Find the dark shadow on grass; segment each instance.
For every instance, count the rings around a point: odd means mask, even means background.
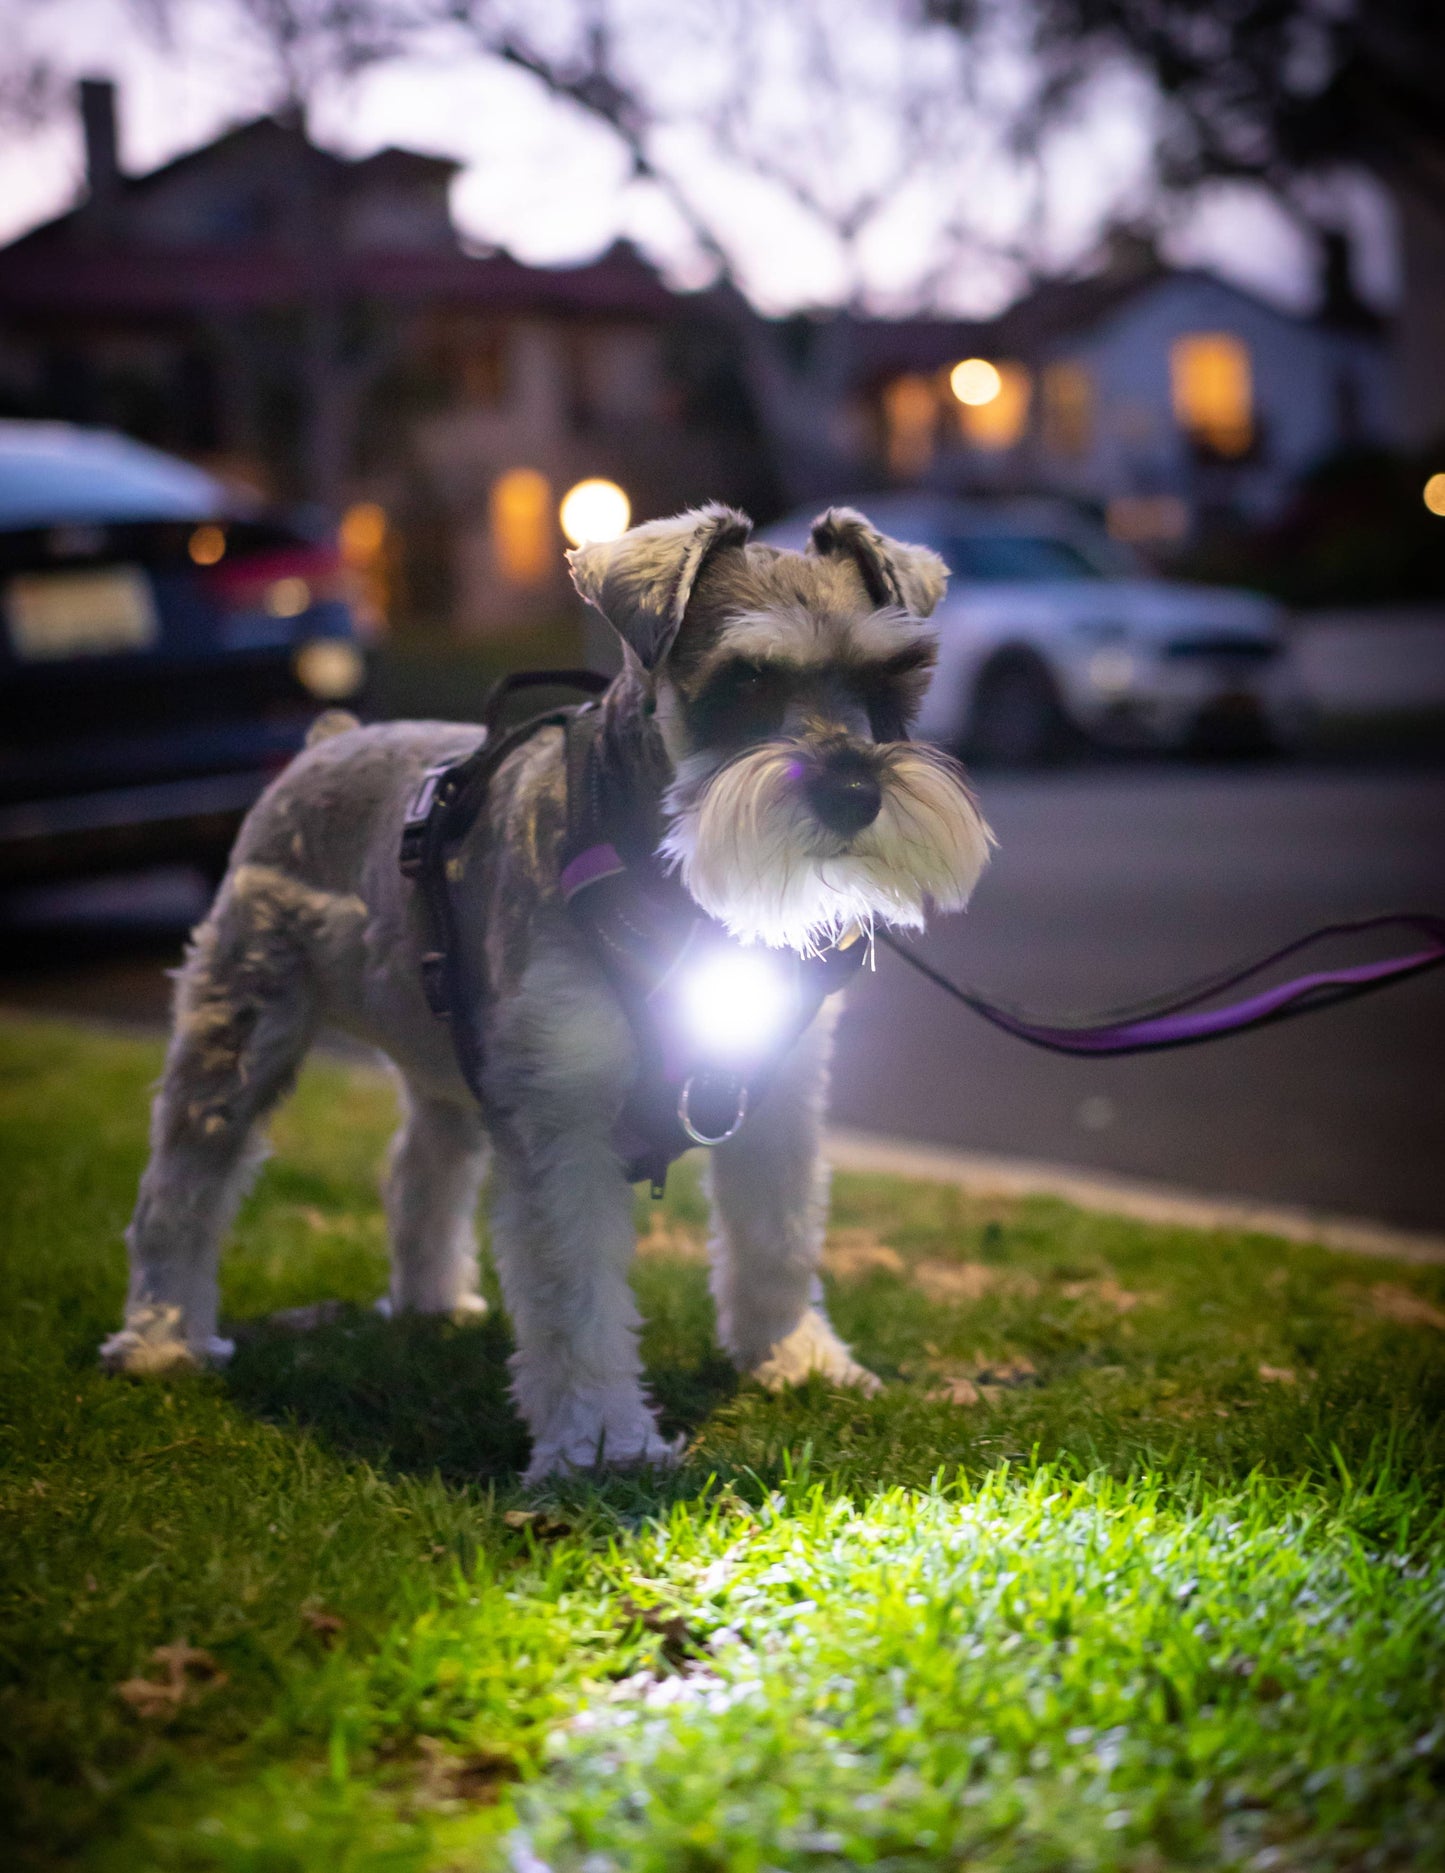
[[[438,1475],[453,1485],[514,1481],[529,1456],[529,1439],[509,1397],[507,1361],[514,1347],[509,1326],[497,1312],[465,1325],[420,1316],[388,1320],[354,1307],[329,1324],[298,1333],[262,1322],[244,1330],[227,1373],[227,1390],[242,1408],[267,1421],[306,1427],[332,1450],[391,1471]],[[669,1348],[670,1357],[647,1372],[666,1432],[690,1435],[736,1387],[736,1374],[720,1353],[703,1351],[698,1358]]]

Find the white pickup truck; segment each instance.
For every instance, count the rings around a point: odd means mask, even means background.
[[[1250,592],[1151,577],[1129,552],[1060,502],[979,502],[918,493],[850,499],[885,534],[937,550],[950,566],[950,590],[935,615],[940,641],[939,664],[916,732],[980,763],[1021,766],[1047,762],[1080,741],[1119,748],[1247,750],[1287,746],[1299,737],[1306,714],[1278,603]],[[793,516],[760,535],[775,545],[802,547],[812,513]]]

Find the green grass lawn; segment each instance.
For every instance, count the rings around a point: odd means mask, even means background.
[[[574,1485],[537,1504],[516,1488],[525,1441],[505,1399],[506,1325],[385,1324],[364,1310],[385,1279],[375,1173],[393,1112],[382,1079],[318,1064],[276,1127],[276,1152],[243,1214],[224,1274],[226,1317],[252,1325],[227,1375],[145,1384],[101,1376],[94,1347],[119,1316],[125,1224],[139,1170],[158,1045],[9,1020],[0,1025],[0,1248],[5,1260],[0,1655],[1,1838],[30,1864],[122,1869],[335,1870],[841,1868],[1415,1868],[1445,1863],[1445,1270],[1392,1267],[1251,1237],[1157,1230],[1041,1201],[1002,1203],[869,1177],[839,1178],[828,1277],[841,1330],[890,1385],[871,1402],[814,1388],[780,1399],[737,1383],[711,1343],[698,1188],[685,1169],[648,1227],[638,1275],[652,1387],[692,1454],[675,1476]],[[354,1306],[306,1336],[261,1327],[266,1313],[335,1295]]]

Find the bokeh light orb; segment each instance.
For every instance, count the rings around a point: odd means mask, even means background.
[[[1445,517],[1445,471],[1431,475],[1427,480],[1423,490],[1423,499],[1426,507],[1433,515]]]
[[[559,520],[565,535],[574,547],[616,539],[627,530],[630,518],[630,502],[624,490],[613,482],[604,478],[588,478],[574,485],[563,498],[559,510]]]
[[[950,373],[950,387],[957,401],[970,406],[981,406],[991,403],[999,396],[1002,386],[1001,374],[993,364],[983,358],[970,358],[957,363]]]

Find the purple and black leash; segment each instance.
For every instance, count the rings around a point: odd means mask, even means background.
[[[1178,1048],[1269,1025],[1305,1013],[1340,1004],[1445,963],[1445,918],[1425,913],[1397,913],[1324,926],[1252,962],[1124,1016],[1099,1024],[1063,1025],[1032,1019],[952,982],[893,937],[881,932],[878,940],[934,985],[999,1029],[1029,1043],[1054,1052],[1078,1056],[1116,1056]],[[1429,947],[1382,961],[1314,972],[1266,989],[1220,1008],[1202,1009],[1199,1004],[1250,981],[1272,967],[1326,939],[1360,934],[1388,928],[1407,928],[1424,937]]]

